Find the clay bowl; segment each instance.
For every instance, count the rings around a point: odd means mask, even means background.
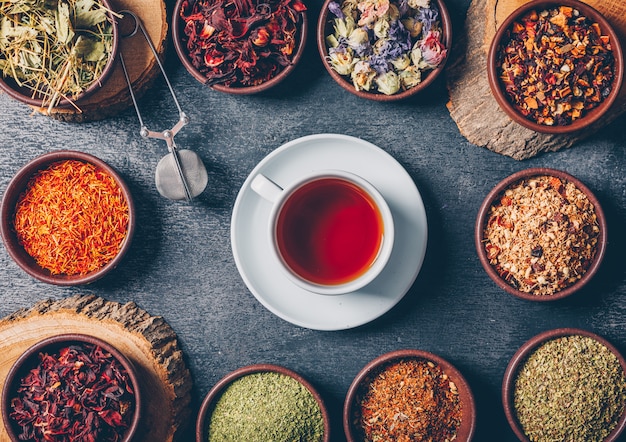
[[[141,416],[142,398],[136,370],[131,362],[118,350],[108,343],[96,337],[82,334],[61,334],[46,338],[27,349],[16,361],[10,369],[4,383],[1,400],[2,418],[6,430],[12,442],[20,442],[18,437],[21,432],[21,427],[9,416],[12,411],[11,400],[18,396],[17,389],[21,380],[31,369],[36,368],[40,361],[39,357],[40,353],[46,353],[50,355],[57,355],[62,348],[72,345],[90,344],[99,346],[114,358],[128,374],[129,382],[132,387],[134,394],[133,402],[134,408],[126,430],[123,434],[121,442],[131,442],[140,424]]]
[[[439,11],[439,22],[442,30],[441,41],[447,50],[447,56],[435,69],[422,72],[422,82],[406,90],[389,95],[375,91],[356,90],[349,76],[343,76],[333,69],[327,60],[329,53],[326,37],[333,34],[333,20],[336,16],[330,12],[328,7],[331,2],[337,0],[326,0],[323,5],[318,19],[316,35],[318,50],[325,68],[329,74],[342,88],[359,97],[376,101],[385,102],[402,100],[416,95],[428,88],[443,71],[448,57],[449,59],[452,42],[452,21],[446,6],[443,0],[432,0],[432,4],[436,5]],[[419,39],[419,38],[412,38],[412,43]],[[398,4],[394,0],[393,4]],[[341,4],[341,0],[337,2]]]
[[[607,229],[606,218],[598,200],[595,196],[580,180],[565,172],[558,170],[546,168],[530,168],[513,174],[498,183],[488,194],[479,209],[475,226],[475,245],[481,264],[489,276],[497,285],[508,293],[519,298],[532,301],[552,301],[562,299],[580,290],[588,283],[598,270],[605,254],[607,243]],[[537,294],[519,289],[505,280],[491,263],[485,245],[485,228],[490,219],[490,210],[493,205],[498,205],[505,191],[524,180],[541,176],[555,177],[571,183],[586,196],[590,203],[594,206],[597,224],[599,231],[596,237],[597,241],[595,254],[581,278],[572,284],[551,294]],[[530,255],[527,259],[533,259]]]
[[[103,277],[113,270],[120,262],[130,247],[135,227],[135,211],[132,196],[128,187],[119,174],[109,165],[100,159],[91,155],[77,151],[61,150],[42,155],[34,159],[21,168],[12,179],[5,190],[0,209],[1,216],[0,223],[0,230],[5,247],[12,259],[27,273],[38,280],[51,284],[63,286],[73,286],[91,283]],[[72,275],[58,274],[52,274],[49,270],[42,267],[31,257],[19,242],[14,226],[14,218],[16,206],[20,197],[26,189],[31,177],[39,171],[47,169],[54,163],[69,160],[75,160],[92,164],[112,177],[120,188],[128,206],[128,223],[126,235],[116,256],[100,268],[89,273]]]
[[[502,110],[515,122],[533,131],[551,134],[565,134],[583,130],[599,120],[604,116],[619,95],[624,73],[624,64],[621,44],[618,35],[603,15],[592,7],[577,0],[533,0],[520,7],[508,16],[498,29],[492,41],[488,52],[487,65],[488,81],[493,95]],[[580,14],[600,25],[602,34],[609,36],[615,62],[613,72],[614,76],[611,91],[598,106],[588,111],[579,118],[574,120],[569,125],[549,125],[541,124],[524,116],[512,103],[507,96],[504,86],[500,78],[498,59],[504,47],[510,39],[509,34],[513,24],[527,13],[533,10],[539,12],[551,7],[559,6],[567,6],[579,10]]]
[[[284,367],[270,364],[254,364],[237,369],[231,372],[221,379],[209,392],[202,402],[196,422],[196,442],[203,442],[207,440],[208,436],[208,431],[212,413],[223,392],[235,381],[249,375],[260,373],[278,373],[293,378],[306,388],[312,395],[319,406],[321,411],[324,424],[324,431],[323,442],[330,442],[330,421],[327,409],[324,401],[320,395],[312,385],[305,379],[297,373]]]
[[[109,21],[112,25],[113,36],[111,52],[104,68],[99,78],[95,81],[81,93],[71,98],[71,102],[64,98],[61,99],[56,106],[58,108],[69,108],[74,104],[80,107],[80,102],[84,100],[100,89],[110,76],[114,70],[119,46],[119,38],[117,20],[109,11],[108,16]],[[49,106],[43,104],[44,97],[40,94],[33,95],[32,91],[24,86],[20,86],[12,77],[5,77],[0,74],[0,89],[12,98],[30,106],[46,108]],[[98,0],[102,5],[110,11],[114,11],[108,0]]]
[[[365,437],[359,423],[359,406],[368,387],[375,377],[391,364],[402,361],[419,360],[430,362],[439,367],[448,378],[456,386],[462,413],[462,419],[457,430],[455,441],[464,442],[470,441],[474,435],[476,424],[476,407],[472,391],[468,383],[459,371],[451,364],[441,357],[426,351],[411,349],[404,349],[390,352],[382,355],[369,362],[356,376],[350,386],[344,403],[343,414],[343,427],[348,442],[363,442]]]
[[[505,413],[510,426],[521,442],[531,442],[525,433],[518,419],[514,404],[515,385],[518,373],[529,356],[542,345],[549,341],[566,336],[582,336],[591,338],[602,344],[612,352],[618,359],[623,371],[626,373],[626,362],[624,358],[616,348],[605,339],[591,332],[584,330],[572,328],[562,328],[545,331],[535,336],[522,345],[517,351],[511,359],[505,371],[502,383],[502,400]],[[603,442],[612,442],[617,440],[626,426],[626,410],[624,410],[619,418],[615,427],[605,439]]]
[[[247,95],[256,94],[267,90],[279,84],[293,72],[303,55],[305,46],[308,29],[308,23],[306,11],[298,12],[298,21],[297,42],[290,59],[291,63],[285,67],[268,80],[258,85],[252,86],[227,86],[220,83],[209,85],[214,90],[226,93],[238,95]],[[199,82],[203,84],[207,84],[208,80],[205,75],[196,68],[191,61],[186,46],[186,36],[184,35],[185,23],[180,14],[183,4],[188,0],[178,0],[173,8],[172,21],[172,37],[175,49],[181,62],[189,73]],[[194,4],[195,0],[188,3]]]

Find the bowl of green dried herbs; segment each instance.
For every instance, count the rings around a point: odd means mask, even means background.
[[[475,228],[475,247],[481,263],[487,274],[498,286],[511,295],[530,301],[556,301],[572,295],[585,287],[598,272],[604,257],[608,241],[607,221],[599,201],[590,189],[578,179],[565,171],[548,168],[529,168],[517,172],[500,181],[486,196],[478,212]]]
[[[325,68],[332,78],[344,89],[360,97],[377,101],[397,101],[413,96],[427,88],[443,71],[452,45],[452,25],[450,16],[443,0],[410,0],[406,2],[394,0],[325,0],[317,24],[317,46]]]
[[[562,134],[580,131],[601,120],[619,95],[624,73],[623,54],[619,36],[603,15],[591,6],[578,0],[534,0],[521,6],[508,16],[497,31],[491,43],[488,54],[487,70],[489,83],[493,95],[500,107],[513,121],[533,131],[552,134]]]
[[[137,431],[141,417],[141,392],[134,366],[122,352],[107,342],[97,337],[83,334],[63,334],[48,337],[34,344],[19,357],[10,369],[2,390],[2,420],[11,441],[57,441],[74,440],[106,442],[130,442]]]
[[[459,371],[450,363],[441,357],[426,351],[411,349],[391,351],[378,357],[365,366],[357,375],[350,386],[344,403],[343,416],[344,431],[348,442],[368,442],[398,440],[470,441],[474,435],[476,423],[476,407],[472,391],[468,383]]]
[[[308,25],[305,5],[301,0],[271,1],[258,0],[229,2],[222,0],[178,0],[173,10],[172,23],[172,32],[175,49],[183,65],[195,79],[217,91],[240,95],[256,94],[276,86],[294,71],[304,52]]]
[[[113,71],[118,45],[116,16],[107,0],[62,0],[51,2],[40,0],[15,0],[0,3],[0,88],[13,98],[34,107],[50,110],[56,107],[80,107],[80,100],[100,89]]]
[[[324,400],[312,385],[298,373],[281,366],[270,364],[256,364],[240,368],[226,375],[209,391],[201,406],[196,423],[196,442],[223,442],[237,440],[249,442],[288,441],[330,442],[330,421]]]
[[[512,429],[521,441],[559,441],[570,440],[596,442],[609,442],[618,440],[626,425],[626,362],[618,350],[605,339],[589,331],[571,328],[547,330],[524,343],[511,359],[506,369],[502,385],[502,400],[507,419]]]

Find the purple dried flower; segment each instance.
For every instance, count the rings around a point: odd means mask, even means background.
[[[330,12],[334,14],[337,18],[344,19],[345,15],[342,10],[340,6],[337,2],[333,1],[329,3],[328,8]]]
[[[423,33],[426,34],[430,31],[434,23],[438,20],[439,16],[438,10],[434,8],[424,8],[420,9],[416,17],[418,21],[422,22],[423,26]]]

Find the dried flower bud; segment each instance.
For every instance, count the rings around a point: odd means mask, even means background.
[[[412,65],[399,72],[399,76],[402,88],[406,90],[416,86],[421,82],[421,71],[416,65]]]
[[[379,39],[383,39],[388,37],[390,25],[389,22],[386,18],[379,18],[374,24],[373,31],[374,29],[374,33]]]
[[[366,30],[362,28],[355,28],[350,34],[348,38],[348,46],[354,49],[358,48],[363,45],[369,42],[369,36]]]
[[[439,32],[435,31],[429,31],[425,38],[418,42],[424,61],[432,68],[436,68],[445,58],[447,54],[447,51],[439,39]]]
[[[351,33],[355,28],[355,24],[354,19],[350,16],[346,16],[343,20],[338,18],[334,20],[334,24],[335,36],[338,37],[348,38]]]
[[[328,10],[332,13],[338,18],[341,19],[345,18],[345,15],[340,6],[337,2],[331,1],[328,6]]]
[[[412,8],[413,9],[426,8],[430,8],[430,0],[408,0],[408,6]]]
[[[408,68],[411,63],[411,59],[410,58],[407,54],[404,54],[399,57],[391,61],[394,67],[397,71],[401,71],[407,68]]]
[[[259,47],[264,47],[270,42],[271,38],[270,34],[265,27],[261,27],[253,30],[251,34],[251,40],[253,44]]]
[[[409,32],[411,37],[414,38],[419,37],[422,31],[423,26],[421,21],[417,20],[413,17],[409,17],[401,21],[404,26]]]
[[[397,74],[393,71],[389,71],[385,73],[378,76],[375,80],[377,86],[379,91],[384,94],[388,95],[392,95],[399,91],[400,87],[400,80]]]
[[[327,59],[331,66],[336,71],[341,75],[347,75],[351,74],[356,60],[354,60],[352,53],[349,49],[345,50],[340,50],[334,51],[330,53]]]
[[[356,90],[364,90],[369,91],[371,87],[373,81],[376,76],[376,71],[370,67],[370,65],[366,61],[359,60],[354,66],[354,68],[351,74],[351,77]]]
[[[358,3],[358,10],[362,13],[358,22],[359,26],[371,25],[380,17],[384,16],[387,12],[390,4],[389,0],[365,0]]]

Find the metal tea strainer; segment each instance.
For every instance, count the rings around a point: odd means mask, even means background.
[[[148,44],[154,56],[164,78],[179,113],[179,121],[170,129],[159,132],[149,130],[144,123],[133,90],[122,52],[119,52],[120,60],[132,100],[141,126],[140,135],[145,138],[152,138],[165,140],[169,151],[157,164],[155,175],[156,188],[161,195],[172,200],[191,200],[203,192],[207,185],[208,181],[207,171],[200,157],[193,151],[186,149],[178,149],[174,141],[175,135],[189,122],[189,118],[182,110],[160,60],[157,52],[139,17],[131,11],[124,10],[119,13],[125,17],[129,15],[134,21],[134,27],[130,33],[125,34],[122,38],[129,38],[133,36],[140,30]]]

